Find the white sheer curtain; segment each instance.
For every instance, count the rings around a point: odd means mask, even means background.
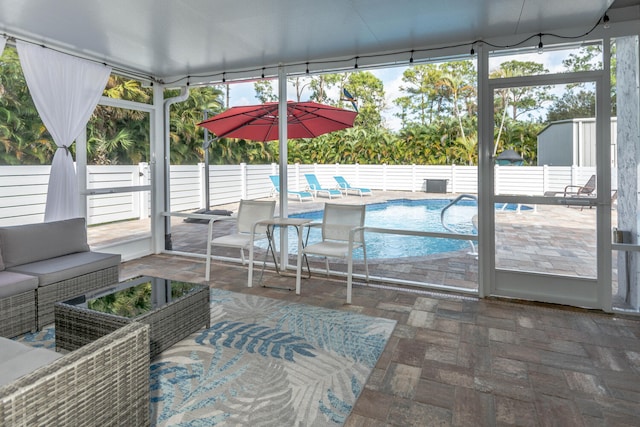
[[[77,180],[72,156],[68,149],[85,127],[99,100],[107,83],[111,71],[110,67],[84,60],[33,44],[17,41],[17,49],[23,73],[36,108],[44,124],[58,147],[53,159],[49,181],[45,213],[45,222],[81,216],[79,209],[79,195]]]

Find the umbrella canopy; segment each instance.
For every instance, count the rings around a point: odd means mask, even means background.
[[[206,128],[220,138],[238,138],[264,142],[279,139],[278,128],[278,102],[257,105],[233,107],[228,110],[198,124],[198,125]],[[338,130],[352,127],[356,116],[357,112],[312,102],[287,102],[287,108],[288,138],[311,138]]]

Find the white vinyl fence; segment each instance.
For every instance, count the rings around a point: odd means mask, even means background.
[[[447,180],[447,193],[477,193],[477,170],[475,166],[357,165],[307,165],[295,164],[288,167],[288,187],[292,190],[304,190],[307,185],[304,174],[315,173],[323,187],[335,187],[334,175],[342,175],[354,186],[359,186],[385,191],[425,191],[426,179]],[[0,166],[0,226],[43,222],[50,166]],[[566,185],[583,185],[595,171],[595,167],[541,166],[495,166],[495,183],[498,194],[542,195],[546,192],[561,192]],[[269,175],[278,173],[278,164],[258,165],[236,165],[210,166],[210,185],[209,190],[211,206],[235,202],[243,198],[249,199],[269,197],[272,187]],[[124,220],[149,217],[150,196],[149,191],[137,192],[117,192],[106,194],[87,195],[87,223],[91,225]],[[204,164],[171,167],[171,211],[187,211],[205,208]],[[148,163],[128,166],[87,166],[87,190],[147,185],[151,182]]]

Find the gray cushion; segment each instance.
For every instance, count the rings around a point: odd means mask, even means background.
[[[61,256],[73,253],[89,251],[85,222],[85,218],[74,218],[67,220],[7,227],[0,227],[0,238],[2,257],[6,268]]]
[[[5,268],[4,262],[2,257],[1,242],[0,240],[0,271],[3,271]]]
[[[38,285],[38,279],[37,277],[9,271],[0,271],[0,298],[4,298],[17,295],[28,291],[37,289]]]
[[[114,254],[95,252],[80,252],[72,254],[36,262],[16,266],[9,269],[10,271],[37,276],[39,279],[39,287],[44,286],[114,266],[119,266],[122,257],[118,254]]]
[[[35,370],[40,367],[44,366],[63,356],[55,351],[40,348],[34,348],[24,344],[5,338],[0,338],[0,386],[11,382]]]

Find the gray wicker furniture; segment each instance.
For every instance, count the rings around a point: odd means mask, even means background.
[[[36,329],[36,318],[37,312],[36,291],[38,282],[37,278],[10,272],[0,271],[0,281],[3,285],[0,288],[0,336],[5,337],[14,337]]]
[[[119,266],[117,265],[61,281],[49,286],[39,287],[37,293],[37,324],[39,329],[54,322],[54,303],[65,300],[78,295],[100,289],[118,282],[119,280]]]
[[[110,426],[114,425],[145,426],[150,425],[149,356],[149,326],[134,322],[54,361],[0,388],[0,425],[7,426]]]
[[[110,285],[118,282],[119,274],[120,255],[91,251],[87,242],[86,223],[84,218],[74,218],[61,221],[4,227],[0,227],[0,318],[0,335],[10,337],[40,328],[53,323],[54,315],[53,306],[55,302]],[[32,309],[26,308],[30,304],[34,304]]]
[[[68,301],[55,303],[56,348],[73,350],[99,338],[133,321],[151,325],[150,352],[152,359],[166,349],[204,326],[210,327],[210,289],[205,285],[173,281],[154,277],[143,276],[117,284],[111,288],[80,296]],[[148,304],[138,311],[130,304],[127,309],[122,309],[122,302],[133,295],[148,297]],[[120,299],[119,303],[114,303],[115,299]]]

